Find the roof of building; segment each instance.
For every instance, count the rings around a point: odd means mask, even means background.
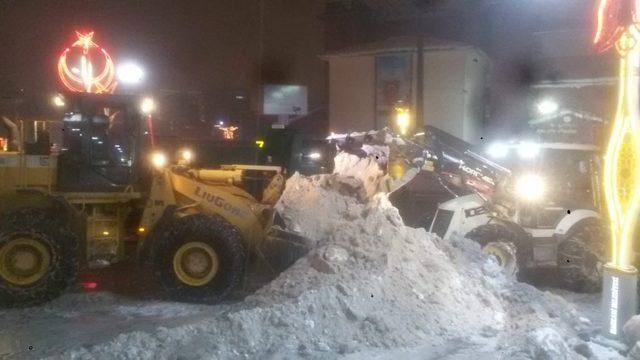
[[[378,41],[360,44],[336,51],[330,51],[321,56],[321,58],[327,58],[343,56],[357,56],[395,52],[415,52],[418,47],[418,37],[412,36],[401,36],[397,37],[393,37]],[[423,46],[425,51],[446,50],[469,48],[474,48],[473,46],[460,42],[435,38],[423,38]]]
[[[598,123],[601,124],[605,122],[605,120],[593,114],[583,111],[579,111],[568,109],[566,109],[550,115],[538,117],[538,118],[530,120],[529,123],[532,126],[538,126],[555,121],[559,120],[563,120],[568,117],[572,119],[582,120],[586,122]]]

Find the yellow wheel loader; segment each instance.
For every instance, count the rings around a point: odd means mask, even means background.
[[[173,299],[189,301],[216,302],[242,286],[249,270],[262,262],[264,271],[280,271],[308,250],[308,240],[274,226],[275,212],[273,207],[284,189],[284,179],[281,168],[272,166],[232,165],[214,169],[195,169],[188,166],[193,154],[183,151],[176,165],[170,164],[167,155],[149,147],[150,115],[140,112],[138,99],[112,95],[66,94],[63,121],[33,122],[4,120],[12,129],[14,147],[0,151],[0,306],[26,306],[45,302],[59,295],[75,281],[79,271],[106,266],[136,259],[152,267],[157,280]]]

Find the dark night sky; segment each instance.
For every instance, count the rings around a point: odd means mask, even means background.
[[[210,96],[214,107],[225,108],[224,95],[237,90],[247,91],[255,114],[259,108],[258,93],[260,66],[260,0],[0,0],[0,95],[24,88],[28,94],[50,94],[59,86],[56,75],[57,56],[74,38],[74,30],[80,28],[96,30],[96,41],[109,50],[116,62],[135,59],[146,67],[148,75],[145,85],[152,89],[199,90]],[[603,56],[588,53],[580,58],[563,58],[557,65],[540,58],[536,34],[558,29],[590,29],[591,25],[592,2],[585,0],[510,0],[496,3],[487,14],[471,13],[470,17],[441,19],[454,30],[465,29],[471,36],[461,39],[482,47],[492,59],[490,121],[511,132],[526,123],[530,105],[530,86],[533,82],[557,78],[594,77],[610,76],[612,67]],[[326,65],[317,57],[324,52],[325,40],[320,16],[325,0],[265,0],[262,75],[266,82],[297,83],[309,86],[309,109],[326,106]],[[399,32],[420,29],[430,36],[430,19],[418,18],[415,24],[394,25]],[[364,40],[395,31],[384,26],[364,27]],[[602,98],[603,105],[585,107],[588,111],[608,113],[610,99]],[[441,37],[453,36],[449,29],[434,25]],[[488,21],[476,21],[483,15]],[[589,105],[597,102],[583,101]]]
[[[232,90],[247,90],[253,100],[252,107],[256,109],[257,86],[259,77],[260,9],[258,0],[209,1],[203,0],[174,1],[162,0],[29,0],[0,1],[0,92],[7,94],[22,88],[29,94],[53,93],[59,85],[56,73],[57,56],[75,39],[74,29],[90,29],[96,32],[95,41],[108,50],[116,63],[131,59],[143,64],[147,72],[146,86],[152,89],[173,89],[202,91],[215,96]],[[321,24],[315,21],[320,8],[315,1],[276,0],[265,2],[264,57],[274,66],[283,68],[277,80],[310,84],[311,107],[324,103],[324,65],[316,56],[322,52]],[[309,71],[300,71],[304,65]]]
[[[108,49],[116,61],[131,58],[145,65],[149,74],[149,85],[153,86],[204,89],[212,82],[225,86],[248,83],[256,74],[246,70],[256,67],[254,63],[257,52],[257,9],[252,0],[218,1],[189,1],[189,7],[178,1],[126,1],[122,0],[100,1],[39,1],[27,0],[8,4],[0,16],[0,44],[2,48],[0,59],[2,87],[21,87],[29,89],[48,89],[56,85],[55,68],[58,54],[74,39],[74,29],[91,29],[96,31],[95,40]]]

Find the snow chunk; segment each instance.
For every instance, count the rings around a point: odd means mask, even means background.
[[[625,342],[630,346],[632,346],[637,343],[640,339],[640,315],[635,315],[624,324],[623,329],[623,333]]]
[[[529,339],[530,351],[531,356],[535,359],[544,360],[558,360],[569,359],[569,348],[560,334],[553,328],[546,327],[537,329],[530,333],[528,339]]]

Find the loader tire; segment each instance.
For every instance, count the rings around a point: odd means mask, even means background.
[[[604,246],[606,239],[606,235],[605,230],[600,222],[596,220],[588,220],[579,224],[570,232],[568,237],[558,245],[558,265],[559,277],[561,286],[569,290],[580,292],[596,292],[600,290],[602,285],[602,266],[604,263]]]
[[[242,236],[236,228],[220,217],[212,217],[201,214],[196,214],[173,220],[161,234],[157,234],[152,245],[152,263],[156,278],[170,298],[181,301],[215,303],[225,299],[242,282],[247,258]]]
[[[23,307],[41,304],[57,297],[75,282],[78,269],[78,239],[65,225],[56,220],[54,216],[41,209],[26,208],[14,211],[0,218],[0,307]]]
[[[518,234],[503,225],[495,223],[490,223],[478,227],[470,231],[465,237],[480,244],[483,252],[491,256],[495,257],[499,264],[504,270],[506,274],[516,276],[520,270],[520,266],[523,262],[522,257],[518,250],[519,238]]]

